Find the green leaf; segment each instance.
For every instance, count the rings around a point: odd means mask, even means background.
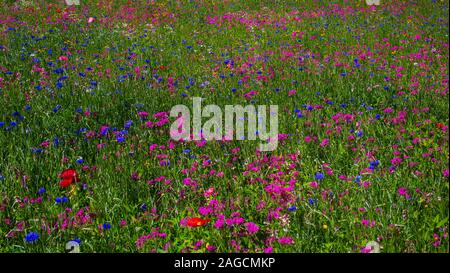
[[[450,217],[446,217],[446,218],[442,220],[438,223],[436,225],[437,228],[443,227],[445,224],[448,224],[449,218]]]

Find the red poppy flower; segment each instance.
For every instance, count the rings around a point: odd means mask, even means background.
[[[436,127],[439,129],[442,129],[446,126],[442,123],[437,123]]]
[[[60,186],[63,187],[67,187],[72,184],[73,180],[71,179],[64,179],[60,181]]]
[[[63,187],[67,187],[78,180],[78,175],[75,169],[67,169],[60,173],[59,177],[63,179],[60,182],[60,186]]]
[[[199,227],[203,226],[209,222],[211,221],[207,219],[202,219],[197,217],[193,217],[188,220],[187,225],[190,227]]]

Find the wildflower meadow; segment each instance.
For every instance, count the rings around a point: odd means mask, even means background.
[[[449,201],[449,2],[440,0],[394,1],[332,0],[240,1],[191,0],[157,1],[97,0],[87,1],[1,0],[0,9],[0,253],[92,252],[137,253],[373,253],[449,253]],[[225,118],[229,106],[249,110],[243,115]],[[182,137],[174,138],[172,132],[182,130]],[[183,111],[170,113],[178,104]],[[208,128],[215,134],[207,138]]]

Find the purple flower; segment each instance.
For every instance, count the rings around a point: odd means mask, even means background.
[[[217,219],[214,225],[214,228],[219,229],[221,229],[223,226],[225,222],[224,219],[224,217],[219,217],[219,219]]]
[[[268,247],[264,249],[264,253],[272,253],[273,251],[273,247]]]
[[[395,166],[395,165],[399,165],[402,161],[402,159],[398,157],[395,158],[394,157],[391,161],[391,164]]]
[[[282,237],[278,239],[278,241],[279,243],[284,245],[286,244],[290,245],[294,244],[294,240],[290,237]]]
[[[316,180],[323,180],[324,178],[325,177],[323,173],[318,172],[315,176]]]
[[[207,207],[201,207],[198,209],[199,213],[203,216],[206,216],[213,212],[213,209],[211,207],[205,206]]]
[[[402,196],[406,196],[408,193],[406,188],[402,187],[401,186],[398,190],[398,194]]]
[[[249,222],[245,223],[245,225],[247,229],[250,234],[253,234],[259,231],[259,227],[254,223],[252,222]]]

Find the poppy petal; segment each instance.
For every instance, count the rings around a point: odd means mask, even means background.
[[[73,179],[64,179],[60,181],[60,186],[63,187],[67,187],[73,183]]]
[[[77,178],[78,174],[77,174],[76,170],[72,169],[67,169],[63,171],[62,171],[60,175],[59,176],[64,179],[73,179],[77,180]]]

